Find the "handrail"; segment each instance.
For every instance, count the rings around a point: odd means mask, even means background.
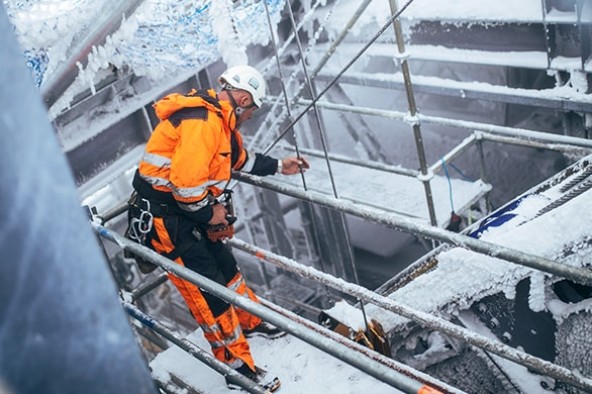
[[[125,250],[141,257],[159,266],[165,270],[183,279],[190,281],[209,293],[226,301],[273,324],[289,333],[351,365],[384,382],[407,393],[420,393],[426,386],[372,359],[360,357],[360,353],[339,344],[328,342],[325,336],[306,328],[294,325],[292,321],[278,313],[267,308],[235,292],[176,263],[137,243],[127,239],[105,227],[95,223],[91,223],[94,230],[102,237],[117,244]],[[431,389],[434,394],[439,392]]]
[[[544,142],[567,145],[576,147],[592,149],[592,140],[576,137],[546,133],[527,129],[503,126],[471,121],[459,120],[447,118],[417,114],[415,118],[410,119],[409,114],[405,112],[372,108],[366,107],[332,103],[327,101],[316,101],[318,107],[342,111],[348,111],[356,113],[378,116],[408,122],[413,122],[418,121],[424,123],[428,123],[480,131],[493,134],[502,135],[510,137],[519,137],[531,140],[536,140]],[[299,99],[297,105],[308,106],[313,101],[305,99]]]
[[[389,227],[432,239],[445,242],[491,256],[525,266],[563,277],[585,285],[592,285],[592,272],[584,269],[565,265],[543,257],[536,256],[513,249],[435,227],[413,219],[403,217],[392,213],[364,207],[345,200],[332,198],[322,194],[313,192],[305,192],[296,187],[285,184],[279,184],[268,179],[247,174],[235,172],[232,177],[252,185],[266,188],[305,201],[336,209],[373,222],[385,225]]]
[[[246,243],[236,238],[228,242],[234,247],[288,271],[296,273],[305,278],[317,281],[338,290],[420,323],[425,326],[460,339],[478,347],[557,379],[569,383],[586,390],[592,390],[592,380],[570,370],[513,348],[500,342],[495,341],[422,311],[413,309],[402,304],[393,299],[379,295],[360,286],[353,284],[319,271],[312,267],[300,264],[295,261]]]

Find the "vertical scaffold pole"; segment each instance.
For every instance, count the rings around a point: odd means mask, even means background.
[[[434,205],[432,192],[430,184],[431,177],[427,170],[426,156],[425,154],[419,120],[416,120],[413,124],[413,129],[420,167],[421,175],[419,179],[423,182],[431,225],[437,226],[437,222]],[[414,96],[409,69],[400,19],[396,17],[393,21],[393,26],[397,43],[401,69],[403,73],[405,87],[408,103],[409,114],[412,119],[416,118],[417,112],[417,108]],[[396,15],[398,11],[397,0],[389,0],[392,15]]]

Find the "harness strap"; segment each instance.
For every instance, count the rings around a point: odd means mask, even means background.
[[[176,247],[170,252],[161,255],[171,260],[174,260],[179,257],[191,248],[196,240],[186,240]]]

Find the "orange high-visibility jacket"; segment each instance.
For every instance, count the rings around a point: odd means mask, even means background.
[[[194,91],[187,95],[171,94],[154,104],[156,115],[161,121],[156,127],[147,144],[138,171],[141,178],[148,183],[157,191],[171,194],[181,209],[188,212],[194,212],[210,205],[212,197],[219,197],[231,176],[231,169],[262,175],[274,174],[277,168],[277,160],[267,156],[249,153],[243,148],[242,137],[236,127],[236,116],[230,103],[226,101],[218,101],[213,90],[198,93]]]

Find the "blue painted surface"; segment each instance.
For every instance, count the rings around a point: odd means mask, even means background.
[[[0,8],[0,84],[3,88],[0,92],[0,181],[0,202],[4,208],[0,212],[0,249],[3,253],[0,268],[0,381],[10,393],[24,394],[117,393],[151,394],[156,392],[150,373],[125,314],[120,305],[117,289],[80,201],[71,171],[48,119],[42,100],[30,77],[4,8]]]

